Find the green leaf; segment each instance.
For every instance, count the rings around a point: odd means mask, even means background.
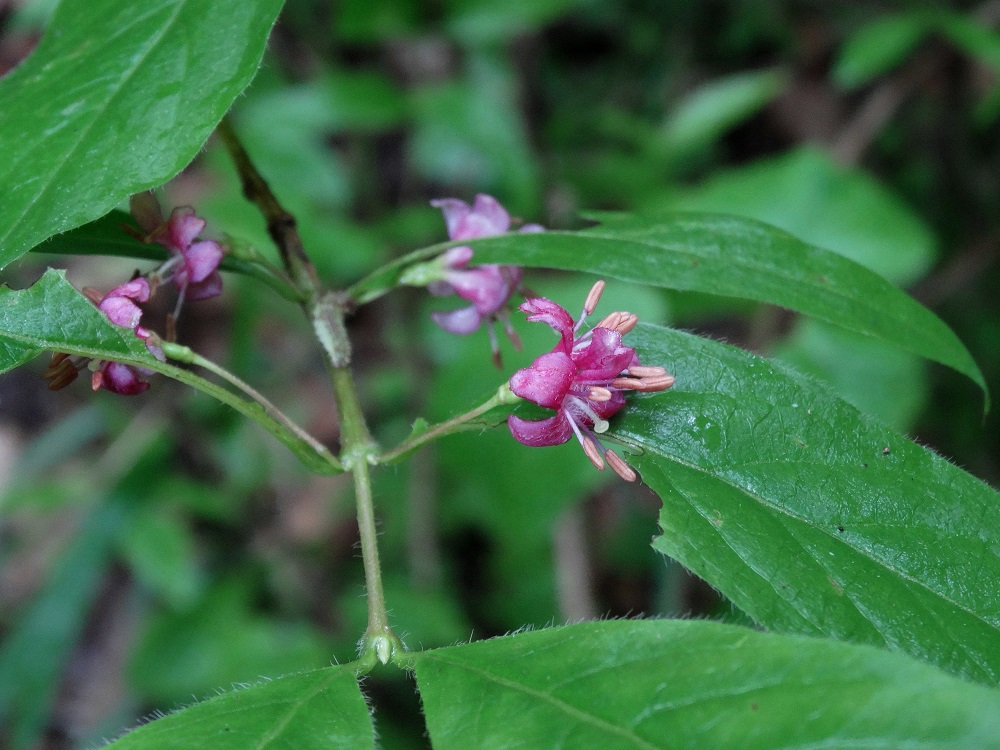
[[[412,656],[434,750],[447,750],[561,747],[615,749],[702,748],[745,750],[835,748],[1000,748],[1000,693],[960,681],[900,655],[865,647],[799,637],[773,635],[707,622],[673,621],[608,621],[522,633],[493,640],[418,653]]]
[[[757,300],[779,305],[900,347],[949,366],[971,378],[982,389],[988,406],[986,384],[978,367],[960,340],[939,318],[877,274],[833,252],[812,246],[774,227],[741,217],[681,213],[645,218],[604,214],[604,224],[577,232],[561,231],[509,235],[465,241],[475,248],[477,263],[506,263],[581,271],[648,285]]]
[[[318,473],[338,473],[340,464],[326,450],[307,443],[265,411],[258,403],[248,401],[192,372],[154,358],[131,329],[114,325],[66,280],[65,272],[49,269],[42,278],[27,290],[16,291],[0,286],[0,373],[25,363],[46,349],[101,360],[111,360],[149,369],[185,383],[214,397],[254,420],[295,453],[306,466]]]
[[[190,163],[230,105],[256,72],[269,31],[282,5],[282,0],[169,0],[141,6],[116,0],[60,3],[46,33],[31,57],[0,82],[0,100],[8,103],[0,113],[0,268],[48,237],[104,215],[131,194],[160,185]]]
[[[680,104],[665,124],[658,138],[660,148],[675,156],[710,144],[725,132],[758,111],[781,92],[787,80],[786,74],[778,70],[765,70],[737,74],[709,82],[688,95]]]
[[[192,706],[135,729],[108,746],[114,750],[160,750],[211,747],[220,750],[241,750],[266,747],[270,750],[315,750],[374,748],[374,737],[369,711],[352,670],[345,665],[282,678],[237,690]]]
[[[841,50],[832,72],[833,79],[842,87],[850,89],[859,87],[888,72],[904,61],[930,33],[936,26],[935,15],[923,12],[907,12],[894,15],[886,15],[860,29],[849,37]]]
[[[799,147],[777,157],[760,160],[745,166],[717,173],[697,187],[678,191],[646,207],[652,214],[678,210],[733,214],[771,224],[812,245],[831,250],[873,270],[901,286],[910,284],[925,274],[934,261],[935,238],[919,216],[885,186],[860,169],[838,165],[826,152],[810,147]]]
[[[862,414],[817,383],[780,365],[710,340],[642,324],[628,338],[646,364],[663,365],[677,377],[675,387],[661,394],[635,397],[612,428],[617,437],[644,450],[631,461],[664,502],[660,520],[664,533],[653,545],[707,580],[760,624],[773,630],[822,635],[902,649],[946,670],[994,685],[1000,676],[1000,526],[993,522],[1000,494],[931,451],[913,443]]]

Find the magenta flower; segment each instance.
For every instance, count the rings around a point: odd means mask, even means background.
[[[142,311],[137,303],[144,303],[149,300],[151,292],[148,281],[143,277],[138,277],[112,290],[99,301],[98,307],[113,324],[133,329],[137,337],[144,340],[149,351],[161,361],[165,360],[162,350],[154,344],[151,332],[139,325]],[[142,378],[153,373],[145,368],[112,361],[102,360],[91,364],[93,369],[91,383],[94,391],[103,388],[121,395],[136,395],[148,389],[151,385]]]
[[[661,391],[673,385],[674,379],[663,367],[642,366],[633,348],[623,345],[621,337],[636,325],[638,318],[631,313],[617,312],[610,314],[589,331],[578,333],[585,319],[596,307],[605,283],[599,280],[588,295],[580,319],[575,322],[564,308],[544,298],[530,299],[520,306],[531,322],[546,322],[561,336],[553,351],[537,358],[531,366],[517,371],[510,379],[510,389],[515,395],[557,412],[553,417],[532,421],[511,415],[507,423],[515,439],[526,445],[535,447],[562,444],[575,435],[596,469],[604,470],[606,461],[617,474],[627,481],[635,481],[637,475],[613,450],[605,449],[596,435],[608,431],[608,419],[624,407],[626,390]]]
[[[473,304],[450,312],[436,312],[431,315],[434,322],[446,331],[457,334],[470,334],[486,322],[494,359],[499,368],[499,347],[494,327],[495,322],[500,321],[516,349],[520,347],[520,342],[508,316],[508,302],[521,285],[522,270],[517,266],[490,264],[467,268],[474,252],[467,245],[450,249],[441,258],[444,268],[441,278],[429,284],[428,289],[435,295],[455,294]],[[505,234],[510,228],[510,216],[497,200],[485,194],[477,194],[472,206],[460,200],[451,198],[431,201],[431,205],[443,211],[450,240],[461,240]],[[544,229],[535,223],[521,227],[520,232],[540,232]]]
[[[193,208],[187,206],[174,209],[169,219],[164,222],[160,206],[149,192],[133,196],[131,203],[132,215],[147,234],[142,239],[147,242],[156,242],[171,252],[172,256],[160,269],[160,273],[170,272],[173,281],[180,291],[181,299],[201,300],[220,295],[222,288],[222,279],[218,271],[224,252],[220,244],[211,240],[195,241],[206,226],[205,220],[196,216]]]

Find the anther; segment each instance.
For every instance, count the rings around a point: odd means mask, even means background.
[[[583,450],[590,461],[598,470],[603,471],[605,468],[605,464],[595,443],[590,437],[584,437],[582,441]]]
[[[640,378],[649,377],[662,376],[667,374],[665,368],[657,366],[650,366],[636,365],[628,368],[627,373],[628,375]]]
[[[594,328],[604,328],[612,330],[616,330],[616,326],[620,323],[624,313],[620,312],[612,312],[598,323]]]
[[[644,386],[647,381],[638,378],[626,377],[620,377],[613,380],[610,385],[615,388],[626,390],[643,390]]]
[[[612,450],[606,450],[604,458],[616,474],[626,481],[633,482],[637,480],[637,475],[634,470],[630,467]]]
[[[650,392],[661,391],[669,388],[675,383],[675,377],[671,375],[663,375],[663,376],[652,378],[646,378],[642,380],[643,385],[639,390]]]
[[[605,287],[605,283],[604,280],[599,280],[592,287],[585,301],[583,309],[585,315],[591,314],[597,306]]]
[[[623,319],[615,328],[619,333],[624,335],[634,329],[639,321],[639,317],[631,313],[622,313]]]
[[[85,287],[82,291],[85,296],[95,305],[99,305],[105,296],[102,293],[93,287]]]
[[[588,398],[593,401],[600,402],[608,402],[612,397],[612,392],[606,388],[598,386],[593,386],[588,393]]]

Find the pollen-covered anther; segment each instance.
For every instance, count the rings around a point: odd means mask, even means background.
[[[609,449],[605,453],[604,458],[615,473],[627,482],[634,482],[637,478],[637,474],[631,467],[626,464],[624,460],[617,455],[614,451]]]
[[[599,280],[592,287],[585,301],[583,309],[585,315],[590,315],[596,308],[599,303],[600,299],[605,287],[605,283],[604,280]]]
[[[596,402],[605,402],[610,401],[613,395],[612,391],[604,387],[598,386],[594,386],[589,390],[588,395],[589,399]]]
[[[587,457],[596,468],[602,472],[605,468],[605,463],[595,442],[591,437],[584,437],[581,442],[584,452]]]
[[[665,375],[667,374],[665,367],[654,366],[632,365],[625,372],[627,375],[639,378],[653,377]]]
[[[633,330],[639,321],[638,316],[634,314],[625,312],[622,320],[615,328],[619,333],[623,335]]]
[[[619,325],[627,313],[617,311],[609,314],[594,326],[596,328],[606,328],[612,330],[616,330],[616,326]]]

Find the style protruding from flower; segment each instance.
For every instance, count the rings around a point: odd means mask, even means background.
[[[473,255],[472,247],[460,246],[448,250],[438,261],[438,276],[428,283],[429,292],[436,295],[455,294],[473,304],[453,311],[432,313],[432,320],[443,329],[456,334],[469,334],[486,324],[496,367],[501,367],[500,351],[494,324],[500,322],[515,348],[520,350],[520,341],[509,319],[508,310],[510,298],[520,289],[522,272],[519,266],[488,264],[468,268]],[[508,213],[496,199],[488,195],[477,194],[471,206],[462,200],[451,198],[432,200],[431,205],[442,210],[450,240],[462,240],[501,235],[510,229],[511,219]],[[526,224],[520,228],[519,232],[540,232],[545,230],[538,224]]]
[[[613,312],[588,331],[579,332],[586,319],[596,308],[604,288],[604,281],[598,281],[587,296],[580,318],[576,322],[563,307],[545,298],[528,299],[519,308],[526,313],[528,321],[547,323],[561,338],[552,351],[537,358],[531,366],[517,371],[510,379],[510,389],[515,395],[557,412],[553,417],[531,421],[512,415],[507,420],[513,437],[525,445],[536,447],[563,444],[575,435],[592,464],[601,471],[607,465],[626,481],[635,481],[638,475],[613,451],[604,447],[597,436],[609,430],[608,420],[624,406],[626,391],[656,392],[665,390],[674,384],[674,379],[663,367],[642,365],[633,348],[622,344],[622,335],[632,330],[639,320],[636,315],[626,312]]]

